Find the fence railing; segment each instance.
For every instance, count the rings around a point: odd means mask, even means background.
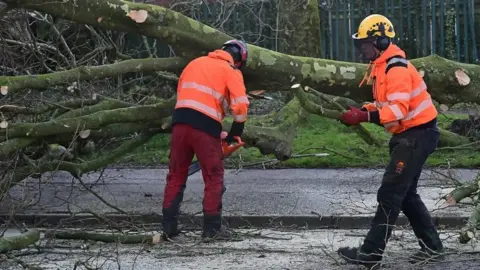
[[[337,60],[356,62],[360,61],[351,38],[361,20],[370,14],[379,13],[388,17],[394,25],[397,36],[394,42],[401,46],[411,59],[434,54],[454,60],[467,63],[478,63],[477,39],[480,35],[480,27],[476,27],[476,23],[480,23],[480,12],[474,12],[480,5],[479,0],[319,0],[322,42],[322,54],[318,57]],[[257,1],[233,1],[229,4],[221,3],[203,3],[188,8],[184,14],[236,37],[266,48],[279,51],[278,46],[278,34],[281,30],[278,26],[278,5],[277,0]],[[171,51],[168,46],[157,42],[158,56],[163,57],[172,56]],[[141,42],[138,38],[134,43]]]
[[[358,61],[351,39],[351,35],[362,19],[370,14],[379,13],[388,17],[394,25],[397,36],[395,40],[407,53],[410,58],[415,58],[435,54],[455,60],[468,63],[476,63],[478,58],[475,22],[475,0],[365,0],[361,1],[347,0],[332,0],[330,5],[321,11],[323,39],[322,44],[323,57],[333,59],[347,61]]]

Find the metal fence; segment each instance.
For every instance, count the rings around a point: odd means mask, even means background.
[[[468,63],[477,63],[477,48],[475,22],[475,0],[372,0],[368,1],[338,0],[332,0],[330,6],[321,11],[323,36],[322,43],[323,57],[332,59],[348,61],[358,61],[350,36],[363,18],[370,14],[379,13],[388,17],[394,24],[397,36],[394,42],[400,45],[407,53],[409,58],[415,58],[435,54],[455,60]]]
[[[321,21],[320,25],[322,38],[322,54],[318,57],[344,61],[356,62],[360,61],[354,48],[351,36],[362,19],[370,14],[379,13],[388,17],[395,26],[397,37],[394,41],[403,48],[411,59],[434,54],[454,60],[467,63],[478,63],[477,37],[480,33],[480,27],[476,27],[476,7],[480,5],[480,0],[319,0],[320,15]],[[203,3],[190,7],[184,14],[238,38],[265,48],[278,51],[278,36],[279,30],[277,26],[278,0],[253,1],[236,1],[228,5],[224,3]],[[156,46],[161,52],[157,55],[162,57],[171,56],[171,51],[164,43]]]

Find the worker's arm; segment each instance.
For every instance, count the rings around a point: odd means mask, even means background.
[[[407,70],[407,63],[396,64],[396,65],[388,70],[386,76],[386,97],[389,103],[376,111],[370,112],[370,122],[381,124],[402,120],[406,117],[409,110],[409,103],[412,90],[412,80],[409,73]]]
[[[244,123],[246,122],[248,113],[249,101],[246,92],[246,88],[243,80],[243,76],[241,72],[236,69],[232,69],[228,74],[226,80],[227,87],[229,92],[230,104],[231,111],[233,116],[234,120],[232,124],[230,132],[228,134],[227,141],[232,142],[234,136],[241,136],[243,132],[244,127]]]

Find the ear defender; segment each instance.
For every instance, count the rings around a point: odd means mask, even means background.
[[[391,42],[390,38],[386,36],[381,36],[376,39],[375,46],[378,50],[383,51],[387,49]]]

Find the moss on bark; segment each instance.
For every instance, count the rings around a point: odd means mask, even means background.
[[[0,238],[0,253],[5,253],[14,250],[18,250],[26,248],[30,245],[31,245],[40,240],[40,232],[36,229],[31,229],[26,232],[19,235],[4,237]]]
[[[13,93],[27,88],[32,89],[43,89],[54,86],[73,82],[79,80],[91,80],[112,77],[130,72],[165,71],[180,71],[186,64],[185,60],[179,57],[161,58],[138,59],[128,60],[112,64],[97,66],[84,66],[68,70],[48,74],[15,76],[0,76],[0,87],[7,87],[9,93]]]
[[[297,56],[318,57],[321,55],[320,15],[317,0],[280,0],[278,11],[280,18],[279,28],[283,30],[279,33],[280,43],[280,51],[286,53]]]

